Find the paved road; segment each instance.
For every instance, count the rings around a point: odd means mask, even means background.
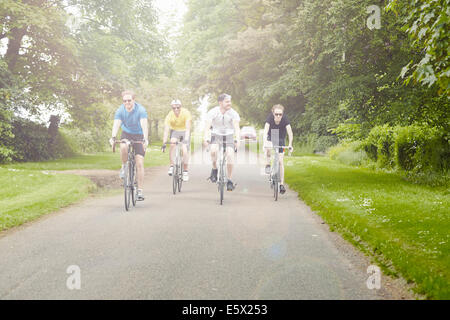
[[[235,172],[236,190],[225,194],[224,206],[219,205],[217,187],[206,180],[211,167],[198,164],[191,166],[190,181],[184,185],[181,193],[174,196],[171,192],[171,182],[164,167],[152,171],[151,177],[147,177],[145,188],[147,199],[129,212],[124,212],[122,195],[92,198],[20,228],[4,233],[0,236],[0,299],[374,299],[391,298],[386,291],[366,289],[367,267],[357,254],[337,244],[332,235],[290,189],[275,203],[265,176],[261,174],[262,165],[245,163],[239,166]],[[73,264],[80,268],[81,290],[69,290],[65,284],[70,275],[65,271]]]

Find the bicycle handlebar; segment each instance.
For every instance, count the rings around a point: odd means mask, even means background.
[[[125,139],[120,139],[122,140],[115,140],[113,146],[112,145],[113,151],[114,153],[115,151],[115,145],[121,143],[134,144],[138,144],[138,143],[142,144],[145,142],[141,140],[138,141]]]

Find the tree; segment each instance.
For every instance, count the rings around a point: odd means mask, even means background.
[[[398,0],[390,0],[386,7],[388,11],[393,11],[402,18],[403,25],[402,30],[406,31],[412,40],[412,44],[422,53],[420,61],[416,60],[411,60],[402,70],[401,77],[406,78],[405,82],[406,84],[413,80],[429,87],[436,85],[438,89],[438,94],[450,98],[450,58],[448,54],[448,49],[450,46],[450,0],[414,0],[410,1]]]

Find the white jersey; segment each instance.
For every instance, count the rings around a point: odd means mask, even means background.
[[[229,135],[234,134],[234,128],[233,121],[235,120],[240,121],[240,116],[235,110],[231,108],[223,114],[220,110],[220,106],[217,106],[208,111],[207,116],[207,120],[211,120],[212,128],[211,133],[219,135]]]

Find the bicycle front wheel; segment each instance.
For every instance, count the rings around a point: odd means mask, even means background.
[[[124,178],[123,182],[124,188],[124,198],[125,210],[128,211],[130,206],[130,203],[131,191],[129,187],[130,183],[130,176],[129,169],[129,164],[127,161],[126,166],[124,172]]]
[[[183,180],[182,179],[182,175],[183,169],[182,171],[183,165],[181,164],[179,165],[178,174],[178,192],[181,192],[182,184]]]
[[[275,201],[277,201],[278,197],[279,185],[278,181],[275,181],[274,179],[273,183],[274,197]]]
[[[172,176],[173,180],[173,194],[176,194],[178,181],[178,170],[177,166],[174,166],[174,171]]]
[[[134,163],[132,163],[132,164],[130,167],[130,181],[131,181],[130,185],[131,191],[131,198],[133,206],[137,205],[136,204],[137,198],[137,180],[136,173],[137,175],[136,168],[136,167]]]

